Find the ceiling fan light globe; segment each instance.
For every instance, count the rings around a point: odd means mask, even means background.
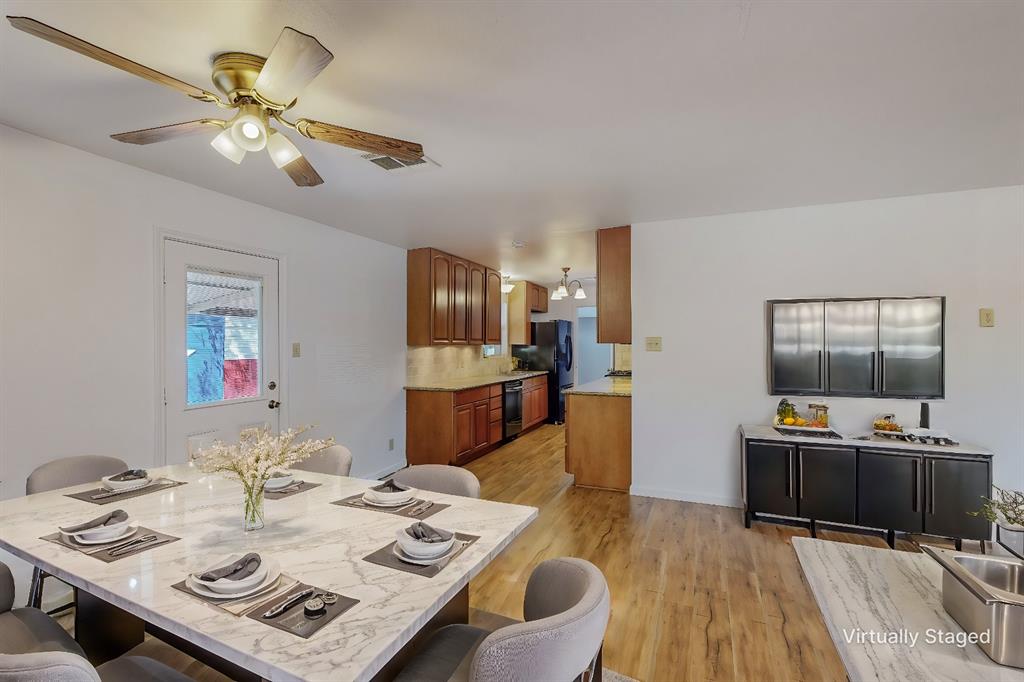
[[[217,135],[211,142],[211,146],[222,155],[236,164],[240,164],[246,153],[246,150],[240,147],[235,143],[230,129],[226,129]]]
[[[575,299],[580,299],[578,300],[586,299],[587,297],[585,292],[583,288],[579,287],[574,296]]]
[[[301,152],[298,149],[286,136],[278,131],[272,129],[267,141],[267,150],[273,162],[278,169],[283,167],[302,156]]]

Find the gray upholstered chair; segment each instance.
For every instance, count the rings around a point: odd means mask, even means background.
[[[95,481],[105,476],[116,474],[125,471],[128,467],[124,461],[113,457],[94,455],[87,455],[63,458],[46,463],[33,470],[26,480],[26,495],[34,494]],[[27,605],[37,608],[41,607],[43,592],[43,583],[48,574],[35,567],[33,574]]]
[[[342,445],[334,445],[318,452],[305,460],[292,465],[292,469],[342,476],[348,476],[351,470],[352,462],[352,455],[350,450]]]
[[[0,682],[192,682],[191,678],[153,659],[137,656],[125,656],[110,661],[95,668],[82,656],[66,652],[34,652],[22,654],[0,654]]]
[[[8,566],[0,561],[0,654],[17,654],[33,652],[62,652],[84,656],[83,650],[73,638],[54,620],[39,609],[30,607],[13,608],[15,592],[14,579]]]
[[[392,476],[393,480],[401,484],[424,490],[442,493],[476,498],[480,498],[480,486],[479,479],[471,472],[460,467],[432,464],[410,466],[397,472]]]
[[[538,680],[549,682],[571,682],[587,673],[589,679],[599,661],[599,655],[610,612],[610,595],[605,578],[597,567],[585,560],[573,558],[557,558],[543,562],[533,571],[527,585],[524,606],[525,623],[502,618],[507,624],[492,631],[468,625],[448,625],[434,633],[400,673],[394,682],[532,682]]]

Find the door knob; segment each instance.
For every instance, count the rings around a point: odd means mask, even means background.
[[[271,409],[275,409],[279,408],[281,404],[279,401],[271,399],[268,403],[268,408]]]
[[[275,381],[270,381],[267,387],[270,390],[274,390],[278,387]]]

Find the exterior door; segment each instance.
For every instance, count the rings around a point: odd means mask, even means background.
[[[164,240],[164,392],[165,462],[171,464],[188,461],[192,453],[216,440],[235,441],[243,429],[256,425],[279,429],[280,396],[278,260],[168,239]]]

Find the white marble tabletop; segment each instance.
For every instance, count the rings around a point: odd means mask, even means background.
[[[431,525],[481,536],[439,574],[429,579],[360,560],[390,541],[410,520],[400,516],[328,504],[371,487],[379,482],[302,472],[301,477],[324,485],[284,499],[265,501],[266,528],[251,533],[242,533],[242,492],[238,483],[182,465],[150,471],[190,484],[101,507],[62,495],[95,487],[95,483],[0,502],[0,546],[46,571],[253,672],[270,680],[365,680],[371,678],[433,616],[516,537],[538,515],[535,508],[425,492],[419,496],[452,504],[429,519]],[[306,640],[247,618],[238,618],[171,588],[189,572],[206,567],[216,556],[251,551],[279,560],[284,572],[300,580],[358,599],[360,603]],[[39,538],[60,526],[86,520],[119,507],[144,526],[178,536],[183,539],[109,564]]]
[[[1024,682],[1024,670],[995,664],[976,644],[968,643],[963,647],[943,642],[937,633],[964,633],[962,629],[942,607],[942,567],[927,555],[806,538],[793,538],[793,544],[803,570],[851,681],[874,680],[909,682],[949,681],[954,682]],[[930,632],[936,641],[929,641]]]

